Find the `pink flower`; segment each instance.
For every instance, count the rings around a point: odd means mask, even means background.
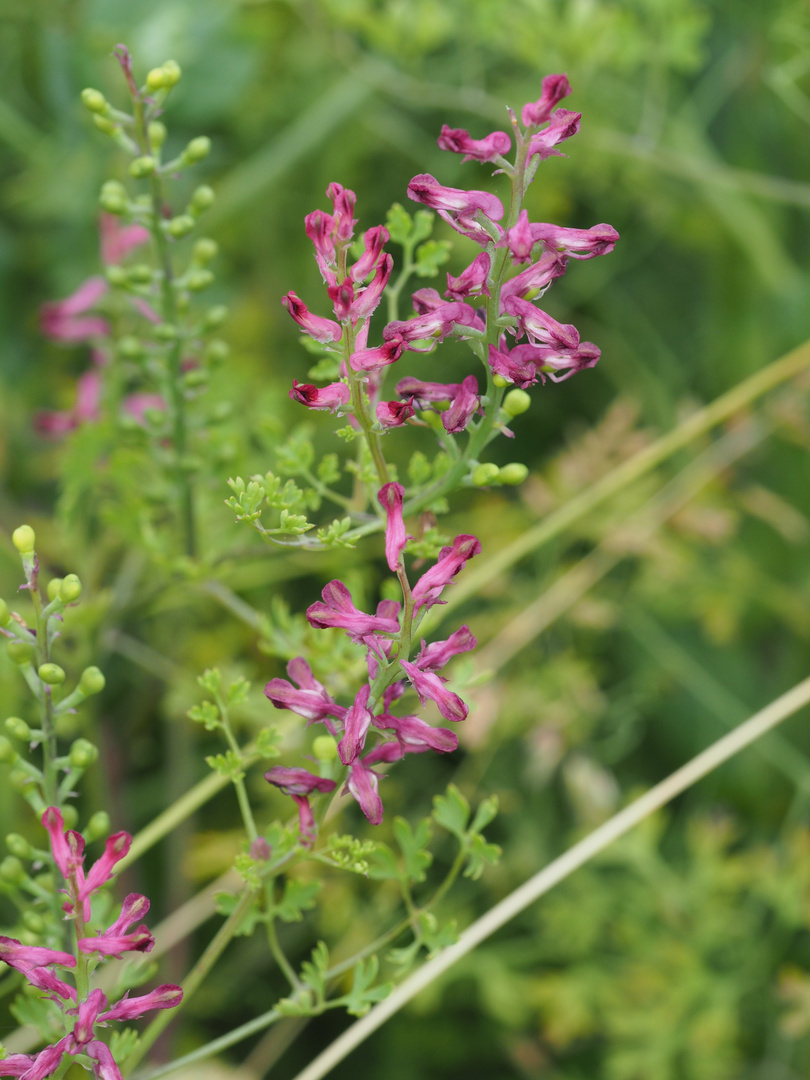
[[[123,411],[138,422],[142,426],[146,426],[146,411],[166,412],[166,403],[162,395],[151,393],[136,393],[127,396],[122,403]]]
[[[545,251],[538,260],[526,269],[504,283],[501,292],[501,303],[503,304],[507,296],[514,295],[525,297],[527,293],[531,292],[536,295],[540,295],[547,290],[556,278],[562,276],[565,272],[567,264],[566,256],[553,251]]]
[[[474,308],[460,301],[442,303],[431,310],[410,320],[404,321],[395,321],[387,324],[383,330],[384,341],[400,340],[415,351],[429,351],[434,347],[436,340],[441,341],[457,327],[467,327],[475,325],[477,316]],[[427,349],[416,349],[412,343],[430,339],[430,344]]]
[[[375,726],[384,730],[392,730],[395,734],[403,752],[419,752],[430,749],[443,753],[452,752],[458,748],[458,739],[454,732],[441,728],[435,728],[426,722],[415,716],[393,717],[387,713],[375,718]],[[369,754],[364,760],[369,763]]]
[[[48,807],[43,814],[42,823],[49,835],[54,859],[68,886],[69,901],[63,906],[68,915],[72,915],[77,905],[82,905],[84,922],[90,921],[90,896],[110,880],[115,866],[127,853],[131,844],[131,835],[122,831],[107,838],[104,852],[85,875],[83,866],[84,854],[84,838],[73,830],[64,831],[64,823],[60,811],[54,807]]]
[[[108,337],[110,330],[108,322],[98,315],[85,315],[108,290],[108,284],[104,278],[97,276],[88,279],[69,297],[61,301],[49,302],[42,305],[40,309],[40,329],[43,335],[53,340],[72,343],[88,341],[98,337]]]
[[[84,423],[96,421],[100,415],[99,410],[102,386],[101,372],[96,369],[90,369],[78,377],[76,391],[76,402],[72,409],[65,411],[42,410],[34,416],[34,427],[42,435],[49,437],[60,437]]]
[[[493,239],[493,235],[503,232],[497,224],[504,215],[503,205],[497,197],[486,192],[474,190],[466,191],[442,186],[431,174],[420,174],[413,178],[408,186],[408,195],[413,201],[422,203],[437,211],[442,218],[458,231],[479,243],[485,245]],[[481,217],[490,224],[492,232],[488,231],[481,223]]]
[[[356,196],[354,192],[344,188],[338,182],[333,182],[328,187],[326,193],[333,204],[333,223],[332,235],[335,241],[341,244],[346,244],[352,239],[354,226],[357,222],[352,218],[356,201]]]
[[[322,592],[323,602],[316,602],[307,609],[306,615],[311,625],[321,628],[332,627],[343,628],[354,641],[362,641],[365,637],[379,633],[397,634],[399,630],[398,621],[393,618],[368,615],[355,608],[351,601],[351,594],[345,585],[338,580],[333,580],[326,585]]]
[[[380,346],[373,348],[360,349],[352,353],[349,359],[349,364],[353,371],[375,373],[383,368],[397,361],[405,348],[405,344],[400,336],[395,336],[390,340],[386,341]]]
[[[465,624],[452,634],[448,639],[428,644],[423,640],[421,650],[415,661],[417,667],[423,671],[437,671],[446,665],[453,656],[470,650],[476,647],[477,641]]]
[[[128,951],[150,952],[154,945],[154,938],[144,923],[134,931],[128,933],[129,927],[144,916],[149,911],[150,903],[146,897],[139,894],[129,894],[125,899],[118,919],[100,935],[84,937],[77,942],[80,952],[89,953],[97,952],[105,956],[115,956],[119,958],[121,953]]]
[[[581,114],[560,108],[551,115],[549,126],[532,136],[529,144],[528,155],[529,159],[539,154],[542,160],[554,155],[562,154],[556,148],[558,143],[566,140],[580,131]]]
[[[527,211],[522,209],[514,226],[507,230],[500,244],[509,248],[515,262],[520,263],[530,261],[533,248],[536,242],[531,229]]]
[[[471,418],[481,404],[478,395],[478,384],[475,376],[471,375],[464,379],[448,410],[441,414],[442,423],[447,433],[458,433],[465,430]]]
[[[402,401],[391,401],[377,403],[376,412],[377,419],[383,427],[390,428],[401,426],[414,416],[413,398]]]
[[[461,300],[467,296],[480,295],[490,296],[487,280],[490,272],[491,260],[488,253],[482,251],[473,261],[457,278],[447,274],[448,287],[446,294],[454,300]]]
[[[354,703],[347,711],[344,726],[344,734],[338,745],[338,752],[343,765],[350,765],[363,750],[367,733],[371,724],[372,718],[367,706],[371,688],[369,684],[365,684],[357,693]]]
[[[517,348],[510,351],[506,346],[503,336],[498,347],[489,344],[488,362],[493,371],[497,374],[509,380],[519,387],[524,389],[536,383],[538,379],[536,366],[528,358],[523,359],[522,354],[518,353]]]
[[[348,405],[351,399],[351,391],[349,385],[343,382],[332,383],[322,389],[310,384],[302,384],[293,379],[293,386],[289,392],[290,398],[312,409],[322,409],[336,412],[342,407]]]
[[[147,994],[129,998],[129,990],[122,999],[106,1012],[101,1014],[99,1020],[105,1023],[114,1020],[130,1021],[139,1017],[146,1011],[171,1008],[178,1006],[182,1000],[183,992],[180,987],[172,984],[162,984]]]
[[[381,824],[383,817],[383,804],[378,792],[378,776],[370,769],[365,766],[362,759],[357,759],[351,763],[349,775],[345,789],[350,792],[371,824],[376,825]]]
[[[297,805],[299,814],[299,829],[302,844],[307,847],[311,847],[316,837],[316,825],[308,797],[313,791],[325,793],[334,790],[335,782],[325,778],[318,777],[301,768],[289,768],[281,766],[275,766],[265,773],[265,779],[289,795]]]
[[[470,558],[481,552],[481,544],[474,535],[459,535],[454,540],[452,546],[443,548],[435,565],[419,578],[412,590],[416,605],[416,610],[425,605],[430,606],[440,602],[439,597],[444,588],[461,569]]]
[[[126,257],[130,251],[146,243],[150,238],[149,229],[137,224],[123,225],[115,215],[102,213],[100,217],[101,257],[105,265],[119,265]]]
[[[398,382],[396,386],[396,392],[402,396],[410,396],[415,403],[417,408],[423,408],[430,403],[452,401],[461,389],[461,384],[445,384],[434,382],[427,382],[408,376]]]
[[[465,129],[451,129],[445,124],[442,128],[438,141],[439,148],[448,151],[464,154],[463,161],[476,160],[483,162],[492,162],[499,156],[507,154],[511,148],[511,139],[507,133],[500,131],[494,132],[480,140],[473,139]]]
[[[617,231],[611,226],[604,223],[593,226],[588,229],[579,229],[567,228],[544,223],[535,223],[530,226],[532,236],[535,241],[542,241],[547,248],[555,250],[573,258],[588,259],[611,252],[620,237]]]
[[[502,306],[503,313],[513,316],[517,319],[517,331],[519,335],[526,334],[532,344],[570,349],[576,349],[580,340],[577,328],[570,324],[560,324],[544,311],[528,301],[514,295],[510,295],[504,298]]]
[[[377,226],[367,230],[363,237],[365,250],[363,254],[353,265],[348,272],[353,282],[361,282],[371,274],[376,272],[381,264],[383,255],[383,248],[389,237],[388,230],[383,226]]]
[[[397,482],[389,482],[379,489],[378,499],[386,514],[387,519],[385,537],[386,559],[390,570],[395,574],[402,564],[402,552],[411,536],[406,535],[403,517],[404,487]]]
[[[282,300],[283,305],[302,330],[315,340],[323,343],[340,341],[343,334],[342,328],[334,321],[311,314],[304,303],[297,296],[294,292],[290,291]]]
[[[331,723],[330,716],[342,721],[345,716],[346,708],[337,705],[320,682],[315,679],[307,662],[301,656],[290,661],[287,666],[288,673],[299,689],[286,680],[279,678],[272,679],[266,685],[264,693],[276,708],[289,710],[296,713],[311,722],[322,721],[332,734],[336,734],[335,726]]]
[[[524,105],[522,111],[522,123],[527,127],[537,126],[548,121],[553,110],[559,101],[571,93],[571,87],[565,74],[552,74],[545,77],[542,82],[542,94],[538,101]]]
[[[439,676],[432,672],[422,671],[416,664],[405,661],[400,661],[401,666],[405,672],[423,704],[429,699],[433,700],[444,718],[456,722],[463,721],[468,716],[468,707],[458,695],[448,690]]]

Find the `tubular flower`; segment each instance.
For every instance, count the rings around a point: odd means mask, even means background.
[[[461,300],[467,296],[480,295],[491,296],[487,283],[491,265],[491,259],[489,253],[481,252],[473,261],[457,278],[447,274],[448,287],[445,293],[454,300]]]
[[[538,101],[524,105],[521,113],[523,124],[527,127],[539,126],[549,120],[554,109],[559,102],[571,93],[571,87],[565,74],[552,74],[545,77],[542,82],[542,94]]]
[[[439,598],[444,588],[461,569],[470,558],[481,552],[481,544],[475,536],[461,534],[454,539],[452,546],[442,548],[437,563],[418,579],[412,591],[416,606],[416,610],[425,605],[429,607],[441,602]]]
[[[343,331],[339,324],[332,320],[317,316],[311,314],[304,303],[297,296],[294,292],[290,291],[282,300],[283,305],[304,333],[321,343],[336,342],[341,340]]]
[[[87,314],[107,292],[109,287],[105,279],[97,275],[87,280],[70,296],[63,300],[42,304],[40,311],[40,329],[44,336],[56,341],[75,343],[89,341],[95,338],[108,336],[110,329],[108,321],[100,316]]]
[[[404,401],[391,401],[377,403],[376,412],[377,419],[383,427],[390,428],[401,426],[414,416],[415,411],[412,398]]]
[[[338,752],[343,765],[350,765],[358,756],[364,747],[366,735],[370,727],[372,718],[367,706],[371,688],[369,684],[365,684],[357,693],[354,704],[347,710],[344,726],[344,734],[338,745]]]
[[[477,315],[475,309],[461,301],[443,302],[431,310],[410,320],[387,323],[383,330],[384,341],[400,341],[405,343],[405,347],[417,351],[431,351],[437,341],[441,341],[457,327],[471,327],[477,322]],[[430,345],[424,349],[417,349],[412,342],[430,340]]]
[[[381,823],[383,818],[383,804],[378,792],[378,777],[373,771],[365,765],[362,759],[356,759],[351,763],[349,775],[344,791],[348,791],[355,799],[371,824],[377,825]]]
[[[466,719],[469,710],[461,698],[456,694],[447,690],[441,678],[433,672],[422,671],[416,664],[405,661],[399,661],[419,697],[420,701],[424,705],[427,699],[433,700],[444,718],[456,722]]]
[[[572,350],[579,345],[580,338],[576,327],[570,324],[560,324],[544,311],[528,301],[514,295],[505,297],[502,305],[503,313],[513,316],[517,319],[517,330],[519,334],[525,334],[532,345],[552,346]]]
[[[90,918],[90,895],[110,880],[116,863],[128,853],[132,838],[126,831],[115,834],[107,839],[104,852],[85,876],[83,865],[84,855],[84,838],[73,830],[64,831],[64,823],[60,811],[54,807],[48,807],[43,814],[42,823],[49,835],[54,859],[67,884],[68,901],[62,907],[71,918],[81,905],[84,921],[88,922]]]
[[[378,500],[386,514],[385,547],[387,562],[390,570],[395,574],[402,564],[402,552],[411,536],[406,535],[403,517],[404,487],[397,482],[390,482],[381,487],[378,493]]]
[[[351,594],[345,585],[338,580],[333,580],[326,585],[322,592],[323,602],[316,602],[307,609],[306,615],[311,625],[322,628],[329,627],[343,628],[354,641],[362,641],[364,637],[379,633],[398,633],[399,629],[398,621],[392,618],[368,615],[355,608],[351,601]]]
[[[336,732],[330,718],[341,720],[345,717],[346,709],[336,704],[319,681],[315,679],[309,666],[305,659],[298,657],[290,661],[287,666],[287,672],[299,689],[286,680],[279,678],[272,679],[265,686],[265,694],[276,708],[290,710],[311,722],[322,721],[334,736]]]
[[[463,161],[476,160],[483,162],[492,162],[499,156],[507,154],[511,148],[511,139],[507,133],[500,131],[494,132],[480,140],[473,139],[465,129],[452,129],[445,124],[437,141],[439,148],[456,153],[464,154]]]
[[[602,223],[587,229],[577,229],[561,227],[550,224],[538,223],[530,225],[531,235],[535,241],[542,241],[546,248],[555,250],[565,255],[579,259],[588,259],[612,252],[619,237],[618,232],[610,225]]]
[[[470,375],[465,378],[453,398],[449,409],[441,415],[442,424],[448,433],[459,433],[465,429],[474,413],[479,409],[480,401],[478,394],[478,385],[475,375]]]
[[[304,769],[275,766],[265,773],[265,779],[292,797],[298,808],[299,816],[299,829],[303,846],[310,847],[314,843],[316,835],[316,825],[308,797],[313,792],[331,792],[336,785],[334,781],[316,776]]]
[[[321,409],[336,412],[344,406],[348,405],[351,399],[351,393],[349,385],[343,382],[332,383],[322,388],[318,388],[310,384],[303,384],[294,379],[293,386],[289,392],[290,398],[312,409]]]
[[[495,196],[483,191],[466,191],[442,186],[431,174],[419,174],[408,184],[408,195],[413,201],[422,203],[433,209],[456,230],[483,245],[501,234],[503,230],[497,223],[504,217],[504,209],[500,200]],[[484,227],[483,220],[491,226],[491,232]]]
[[[554,155],[561,155],[561,151],[555,149],[558,143],[564,141],[578,133],[582,114],[559,108],[551,116],[549,126],[532,136],[529,144],[528,155],[529,159],[538,154],[542,160]]]

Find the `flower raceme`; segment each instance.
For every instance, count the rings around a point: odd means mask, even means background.
[[[393,763],[408,754],[433,750],[444,753],[457,749],[458,739],[451,730],[434,727],[416,715],[396,715],[391,711],[410,685],[423,706],[431,700],[445,719],[456,723],[465,719],[469,710],[459,695],[447,689],[441,670],[456,655],[474,648],[477,642],[465,625],[443,642],[424,643],[412,661],[407,658],[420,610],[441,602],[440,595],[468,560],[482,549],[474,536],[460,536],[441,552],[436,564],[422,575],[411,590],[404,568],[404,553],[411,537],[406,531],[403,516],[404,488],[392,481],[379,489],[378,500],[386,516],[386,563],[402,584],[405,604],[384,599],[373,616],[355,608],[348,588],[337,579],[326,584],[320,601],[311,605],[306,616],[313,627],[342,629],[356,643],[365,647],[369,680],[359,688],[350,707],[337,705],[301,657],[289,662],[288,673],[297,686],[282,678],[271,679],[264,691],[275,707],[289,709],[311,723],[321,722],[338,741],[337,750],[341,764],[348,769],[344,790],[353,796],[370,822],[379,825],[384,813],[378,787],[380,777],[372,766]],[[298,807],[301,841],[306,847],[315,842],[314,817],[308,798],[315,792],[331,792],[337,783],[329,777],[318,777],[306,770],[277,766],[266,773],[266,780],[294,798]],[[377,738],[375,746],[366,747],[371,733]]]
[[[48,807],[43,814],[42,823],[48,833],[54,862],[64,878],[68,899],[63,906],[67,916],[76,922],[77,954],[36,946],[27,946],[12,938],[0,937],[0,958],[59,1006],[63,1014],[65,1035],[36,1054],[12,1054],[0,1061],[0,1077],[19,1077],[23,1080],[42,1080],[53,1075],[66,1057],[84,1056],[89,1060],[97,1080],[121,1080],[121,1074],[109,1048],[95,1030],[113,1021],[130,1021],[151,1010],[173,1008],[180,1004],[183,994],[181,987],[167,983],[144,995],[130,998],[128,993],[112,1007],[101,988],[90,989],[82,1000],[78,1000],[77,989],[51,970],[59,967],[64,975],[71,977],[79,962],[85,963],[88,956],[102,960],[132,951],[149,952],[155,941],[145,924],[129,929],[149,911],[149,899],[138,894],[131,894],[125,898],[118,918],[106,929],[97,934],[86,934],[86,925],[91,919],[91,899],[111,878],[116,865],[129,849],[132,837],[124,831],[109,837],[102,855],[85,873],[84,866],[85,839],[75,830],[65,830],[61,812],[55,807]]]

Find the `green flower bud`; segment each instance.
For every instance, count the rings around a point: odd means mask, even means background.
[[[208,343],[205,352],[206,359],[212,366],[216,366],[224,362],[230,356],[230,349],[226,342],[218,339],[214,339]]]
[[[164,124],[159,121],[151,121],[148,126],[148,133],[150,144],[155,150],[159,150],[165,142],[167,135],[167,130]]]
[[[12,542],[14,546],[20,554],[25,555],[33,553],[35,548],[36,536],[33,528],[28,525],[23,525],[15,529],[12,535]]]
[[[524,464],[515,462],[503,466],[499,471],[498,478],[502,483],[514,486],[521,484],[525,481],[529,473],[528,467]]]
[[[167,323],[162,323],[154,328],[154,335],[156,339],[162,342],[169,343],[175,341],[179,335],[177,329],[174,325]]]
[[[195,228],[195,222],[193,217],[184,214],[171,219],[166,226],[167,233],[176,238],[181,238],[189,234]]]
[[[21,666],[32,661],[34,653],[34,649],[32,644],[26,641],[12,640],[7,642],[7,651],[9,656],[13,662]]]
[[[503,388],[507,386],[512,385],[511,381],[496,373],[493,377],[493,382],[496,387]]]
[[[210,208],[215,203],[215,194],[213,189],[207,185],[201,185],[193,192],[190,204],[191,209],[196,213],[201,213]]]
[[[189,272],[186,278],[186,287],[190,290],[195,292],[204,290],[206,288],[210,287],[214,280],[214,276],[212,272],[206,269],[197,269]]]
[[[488,486],[497,481],[500,471],[497,465],[490,462],[478,464],[474,469],[472,475],[472,481],[475,486],[480,487]]]
[[[211,148],[211,142],[209,138],[205,136],[201,136],[195,138],[190,141],[183,153],[183,158],[185,162],[191,164],[199,162],[203,160],[209,155]]]
[[[146,77],[146,86],[149,91],[153,92],[168,86],[166,79],[166,73],[162,67],[157,67],[149,71]]]
[[[98,90],[91,88],[85,88],[81,93],[81,100],[83,105],[91,112],[97,114],[102,114],[107,112],[109,108],[109,104],[103,94]]]
[[[118,341],[116,348],[118,355],[127,360],[140,360],[145,354],[145,350],[142,342],[136,337],[132,335],[126,335]]]
[[[31,859],[33,850],[30,844],[22,835],[15,833],[9,833],[5,838],[6,846],[11,855],[15,856],[21,859]]]
[[[147,263],[137,263],[127,269],[126,276],[129,283],[138,285],[142,284],[146,285],[151,283],[153,278],[153,270]]]
[[[107,180],[102,185],[101,194],[112,195],[116,195],[125,198],[127,193],[126,189],[120,181],[114,180]]]
[[[186,387],[191,389],[208,384],[208,374],[204,368],[194,368],[184,373],[183,382]]]
[[[334,761],[337,757],[337,742],[332,736],[326,735],[322,735],[315,738],[313,742],[313,751],[316,758],[320,761],[329,762]]]
[[[39,666],[38,671],[39,678],[48,685],[59,685],[65,681],[66,674],[63,668],[56,664],[48,662]]]
[[[65,603],[71,603],[76,601],[80,597],[82,590],[81,582],[76,574],[68,574],[63,580],[59,589],[59,597]]]
[[[112,135],[116,132],[118,125],[112,120],[105,116],[97,114],[94,114],[93,121],[96,127],[105,134]]]
[[[8,717],[5,721],[4,725],[7,732],[14,738],[22,742],[29,742],[31,737],[31,730],[29,726],[25,721],[18,717]]]
[[[110,285],[114,287],[121,287],[127,284],[128,280],[127,271],[122,267],[117,265],[112,265],[106,268],[106,277]]]
[[[40,915],[29,909],[23,913],[23,922],[28,931],[37,936],[37,938],[45,931],[45,922]]]
[[[528,410],[531,404],[531,397],[525,390],[519,389],[512,389],[505,397],[503,403],[503,410],[510,416],[515,417],[524,413]]]
[[[176,85],[180,80],[182,72],[180,67],[174,59],[169,59],[162,64],[165,80],[165,85],[170,88]]]
[[[94,764],[98,757],[98,750],[96,746],[84,738],[79,738],[72,745],[69,752],[69,762],[72,767],[78,769],[85,769]]]
[[[15,768],[10,771],[8,779],[12,788],[22,794],[25,794],[26,790],[34,786],[36,782],[26,769],[19,768]]]
[[[11,622],[11,615],[8,606],[4,600],[0,597],[0,626],[5,627]]]
[[[109,835],[111,824],[109,816],[105,811],[98,811],[92,815],[83,831],[86,841],[91,842],[102,837]]]
[[[60,809],[66,829],[75,829],[78,823],[78,812],[75,806],[71,804],[67,804]]]
[[[154,158],[148,154],[134,159],[129,166],[129,172],[132,177],[138,179],[145,178],[154,174],[156,165]]]
[[[88,697],[99,693],[104,689],[106,682],[105,677],[98,667],[94,666],[90,666],[83,671],[79,681],[79,687],[83,694]]]
[[[218,254],[218,246],[216,242],[209,238],[199,238],[193,246],[192,256],[195,261],[202,263],[207,263],[213,260]]]
[[[222,325],[227,319],[229,314],[228,309],[225,305],[215,305],[206,312],[203,322],[206,329],[215,329]]]
[[[62,582],[62,578],[55,578],[48,582],[46,590],[48,600],[51,601],[55,600],[58,596]]]
[[[0,862],[0,879],[11,884],[21,884],[25,879],[27,875],[24,867],[21,861],[17,858],[13,856],[8,856]]]
[[[102,193],[99,198],[99,204],[102,210],[112,215],[121,216],[127,212],[127,199],[117,194]]]
[[[4,736],[0,736],[0,762],[7,764],[11,764],[17,759],[18,755],[9,739]]]

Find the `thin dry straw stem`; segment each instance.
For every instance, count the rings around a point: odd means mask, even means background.
[[[810,676],[705,750],[599,827],[497,904],[461,934],[458,942],[427,962],[393,991],[391,995],[348,1029],[298,1075],[294,1080],[319,1080],[416,995],[524,909],[650,815],[810,702]]]

